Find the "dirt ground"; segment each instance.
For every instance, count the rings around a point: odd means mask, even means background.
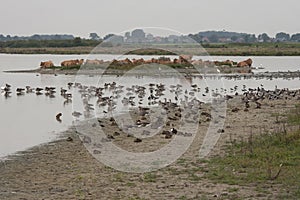
[[[205,178],[205,174],[209,171],[204,160],[198,158],[199,150],[210,123],[216,123],[213,118],[203,114],[200,118],[199,128],[191,146],[179,159],[170,165],[157,171],[146,173],[127,173],[118,171],[106,166],[97,160],[88,152],[74,127],[63,133],[62,138],[56,141],[30,149],[17,155],[11,156],[7,160],[0,163],[0,199],[276,199],[280,186],[271,183],[265,186],[268,193],[257,190],[255,183],[246,186],[232,185],[217,183]],[[251,102],[248,111],[244,111],[245,106],[239,95],[228,101],[226,115],[222,116],[226,120],[223,129],[219,131],[220,137],[218,142],[208,156],[207,159],[216,155],[224,154],[226,146],[235,140],[247,139],[250,134],[259,134],[263,132],[272,132],[279,128],[276,122],[275,114],[286,112],[295,106],[297,99],[265,100],[261,102],[261,108],[257,109],[255,103]],[[101,119],[99,123],[106,132],[114,137],[112,142],[124,149],[134,152],[142,152],[153,151],[160,148],[172,140],[172,138],[166,140],[165,135],[158,134],[151,138],[144,139],[140,142],[134,142],[135,138],[123,133],[118,126],[108,119]],[[201,113],[210,111],[209,105],[201,108]],[[174,115],[175,110],[170,110],[167,116]],[[179,122],[173,119],[172,125],[177,126]],[[136,117],[136,111],[132,111],[132,118]],[[171,127],[165,127],[166,131]]]

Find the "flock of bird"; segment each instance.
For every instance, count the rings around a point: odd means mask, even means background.
[[[213,120],[212,114],[207,111],[201,109],[201,104],[212,101],[215,98],[229,101],[237,96],[240,100],[244,108],[239,104],[230,111],[232,112],[249,111],[249,109],[261,109],[263,101],[271,101],[279,99],[291,99],[300,100],[300,90],[278,89],[276,85],[274,90],[265,90],[263,84],[256,88],[248,88],[244,84],[240,89],[237,85],[229,89],[223,88],[218,88],[212,89],[206,86],[202,87],[198,84],[189,84],[185,85],[177,84],[172,85],[159,83],[150,83],[146,85],[135,85],[127,86],[119,84],[115,82],[105,83],[100,86],[93,86],[87,85],[77,82],[74,83],[70,82],[63,88],[58,89],[55,87],[41,87],[33,88],[29,86],[15,89],[17,97],[28,94],[44,95],[49,98],[56,98],[56,90],[60,90],[60,95],[63,99],[63,106],[73,103],[73,110],[72,115],[75,119],[110,118],[111,126],[117,122],[112,118],[114,112],[120,112],[120,107],[127,109],[131,107],[138,108],[138,116],[134,121],[134,126],[141,127],[146,127],[150,125],[151,129],[157,130],[165,124],[165,127],[161,134],[168,140],[174,135],[181,135],[185,137],[190,137],[193,133],[177,130],[177,126],[183,118],[186,123],[194,123],[200,120],[198,113],[199,112],[205,122]],[[161,112],[155,121],[149,121],[150,109],[152,106],[157,107],[162,106]],[[12,97],[12,85],[6,84],[1,89],[2,95],[6,98]],[[59,112],[55,117],[58,122],[62,122],[63,113]],[[122,124],[121,127],[124,132],[133,125]],[[140,135],[150,135],[149,131],[145,130]],[[136,137],[134,142],[142,142],[141,137]],[[101,124],[98,119],[100,127],[105,127],[107,124]],[[164,115],[167,116],[168,121],[163,120]],[[224,132],[224,129],[219,129],[220,133]],[[72,137],[67,139],[72,141]]]
[[[193,102],[203,103],[205,97],[212,98],[223,97],[227,100],[231,99],[235,96],[240,95],[242,96],[242,101],[245,105],[245,111],[249,110],[250,104],[248,103],[253,102],[256,104],[256,108],[261,108],[261,101],[265,99],[271,100],[287,98],[295,98],[299,99],[300,94],[299,90],[279,89],[276,86],[275,90],[265,90],[263,85],[254,89],[248,88],[244,85],[239,89],[237,85],[227,90],[226,88],[219,88],[212,89],[195,84],[184,85],[178,84],[170,85],[159,83],[150,83],[146,85],[133,85],[125,87],[124,85],[118,84],[115,82],[105,83],[101,86],[89,86],[77,82],[73,83],[71,82],[66,84],[66,88],[60,87],[60,94],[63,99],[63,104],[64,106],[74,101],[74,91],[76,91],[79,96],[75,96],[81,100],[81,113],[78,109],[71,114],[76,118],[83,116],[86,118],[94,117],[96,110],[104,114],[115,112],[118,106],[125,107],[142,107],[153,106],[169,102],[178,105],[182,105]],[[17,97],[28,94],[44,95],[50,98],[56,98],[57,87],[39,87],[33,88],[29,86],[15,89]],[[11,84],[5,84],[1,89],[1,94],[6,98],[11,97],[13,90]],[[62,113],[58,113],[56,116],[56,120],[61,122]],[[241,110],[239,108],[233,111]]]
[[[39,87],[35,88],[31,88],[30,86],[25,86],[25,88],[16,88],[16,95],[19,96],[26,95],[24,94],[34,93],[37,95],[41,95],[45,94],[45,95],[50,97],[51,98],[55,98],[56,88],[54,87],[47,87],[43,88]],[[5,86],[1,87],[1,93],[7,98],[11,97],[12,91],[11,85],[9,84],[5,84]],[[63,88],[61,92],[63,95]],[[68,97],[68,96],[69,95],[65,96]],[[43,92],[44,90],[44,94]]]

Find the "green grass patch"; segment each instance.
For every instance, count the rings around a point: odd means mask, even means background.
[[[26,42],[19,42],[23,44],[17,44],[16,42],[0,43],[0,53],[19,54],[90,54],[88,53],[97,54],[122,54],[118,47],[101,47],[94,51],[92,51],[99,42],[95,41],[83,40],[81,43],[77,44],[71,40],[69,41],[57,41],[55,45],[45,43],[37,41],[33,41],[35,45],[31,45]],[[210,55],[231,56],[300,56],[300,43],[294,42],[283,42],[281,43],[219,43],[201,44],[201,45]],[[126,53],[128,54],[149,55],[174,55],[174,52],[182,52],[182,54],[208,55],[205,51],[201,50],[200,44],[192,44],[186,43],[188,44],[152,44],[153,48],[145,49],[140,49]],[[169,50],[163,50],[167,48]]]
[[[300,198],[299,186],[300,176],[300,128],[299,131],[268,134],[264,134],[250,137],[246,142],[239,142],[228,146],[227,155],[222,157],[216,157],[209,160],[208,164],[209,170],[206,177],[217,182],[235,185],[247,185],[253,183],[257,184],[257,188],[269,183],[276,184],[282,184],[291,191],[291,195],[294,197]],[[297,107],[287,114],[288,118],[288,125],[300,125],[300,109],[298,105]]]
[[[79,70],[81,66],[82,65],[73,65],[75,66],[61,67],[61,70]]]

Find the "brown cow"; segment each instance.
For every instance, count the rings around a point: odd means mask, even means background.
[[[74,66],[82,65],[84,61],[84,59],[79,59],[81,60],[77,59],[75,60],[68,60],[61,62],[61,66],[63,67],[67,67]]]
[[[80,65],[82,65],[84,63],[84,59],[80,59],[78,63]]]
[[[174,64],[179,64],[179,59],[175,58],[173,61]]]
[[[223,61],[224,66],[225,65],[232,66],[234,65],[234,62],[230,60],[225,60],[227,61]]]
[[[77,63],[72,60],[69,60],[61,62],[61,66],[63,67],[67,67],[77,65],[75,64]]]
[[[41,68],[47,68],[54,67],[54,65],[52,61],[44,61],[46,62],[41,62],[40,65]]]
[[[234,64],[234,62],[230,60],[225,60],[227,61],[214,61],[214,64],[217,66],[224,66],[222,65],[233,66]]]
[[[153,63],[152,60],[145,60],[145,64],[152,64]]]
[[[158,59],[152,58],[151,61],[151,63],[159,63]]]
[[[115,59],[113,59],[111,63],[111,66],[119,66],[119,61]]]
[[[158,60],[159,64],[165,64],[163,65],[167,64],[171,64],[172,62],[170,58],[166,57],[159,57]]]
[[[129,65],[133,64],[131,63],[133,62],[129,59],[127,57],[124,61],[124,63],[128,64]]]
[[[180,55],[179,58],[179,62],[182,63],[190,63],[192,61],[192,57],[194,56],[188,55]]]
[[[250,67],[251,67],[253,62],[252,59],[248,58],[250,59],[248,59],[245,61],[249,66]]]
[[[141,65],[145,63],[144,59],[142,58],[138,59],[132,59],[132,63],[135,65]]]
[[[250,59],[248,59],[244,61],[239,62],[237,65],[237,67],[251,67],[253,62],[252,59],[248,58]]]
[[[248,63],[244,61],[242,61],[238,63],[237,66],[238,67],[249,67]]]

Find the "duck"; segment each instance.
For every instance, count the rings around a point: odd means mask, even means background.
[[[8,92],[11,90],[11,85],[7,84],[4,85],[6,86],[1,87],[1,91]]]
[[[16,92],[20,93],[25,91],[25,89],[23,88],[18,88],[17,87]]]
[[[45,89],[37,87],[35,90],[37,91],[35,92],[40,92],[44,90]]]
[[[29,86],[24,87],[26,88],[26,93],[33,93],[33,89]]]
[[[62,122],[61,117],[62,117],[62,113],[58,113],[56,116],[56,120],[59,122]]]

